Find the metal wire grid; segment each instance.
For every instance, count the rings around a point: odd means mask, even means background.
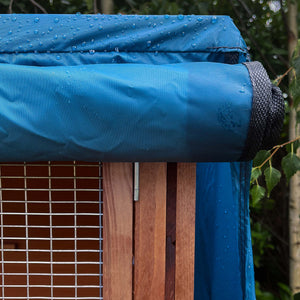
[[[101,163],[52,163],[47,164],[37,163],[31,164],[0,164],[0,231],[1,237],[0,266],[0,299],[4,300],[13,299],[51,299],[55,300],[72,299],[103,299],[102,241],[103,243],[101,184]]]

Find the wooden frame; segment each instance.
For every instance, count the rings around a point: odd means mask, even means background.
[[[196,165],[187,163],[170,164],[164,163],[140,163],[140,196],[138,202],[133,203],[133,191],[132,164],[126,163],[103,163],[103,170],[104,252],[103,256],[104,260],[104,299],[109,300],[121,299],[126,300],[154,299],[159,300],[167,299],[190,300],[194,299],[194,255],[195,233],[195,197]]]

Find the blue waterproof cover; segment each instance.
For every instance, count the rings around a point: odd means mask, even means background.
[[[190,162],[211,161],[235,161],[251,159],[258,150],[265,147],[264,142],[271,136],[266,128],[273,128],[272,121],[282,110],[274,109],[273,92],[271,83],[261,65],[246,65],[239,63],[245,61],[247,53],[244,42],[228,17],[172,16],[132,16],[40,15],[1,15],[2,23],[0,30],[0,136],[1,140],[0,157],[2,161],[80,160],[93,161],[185,161]],[[254,126],[257,115],[261,126]],[[264,90],[263,97],[258,93]],[[254,105],[261,102],[265,105]]]
[[[0,15],[0,42],[0,161],[68,160],[137,161],[193,161],[200,162],[223,161],[223,163],[198,163],[197,168],[197,197],[195,287],[195,300],[210,300],[255,299],[248,205],[251,162],[233,162],[251,158],[270,134],[266,129],[267,121],[260,119],[257,127],[255,121],[259,107],[264,106],[263,116],[271,122],[276,119],[271,115],[272,89],[266,80],[267,92],[261,93],[256,90],[264,80],[255,82],[254,70],[263,68],[257,64],[253,66],[242,64],[248,60],[245,43],[229,17],[223,16],[162,16],[78,15]],[[266,136],[256,136],[258,127]],[[256,141],[252,147],[251,139]],[[267,94],[264,100],[261,94]]]

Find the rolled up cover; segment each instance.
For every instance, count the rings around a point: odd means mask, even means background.
[[[2,16],[3,22],[9,25],[1,27],[0,32],[5,38],[0,40],[0,136],[1,140],[0,161],[84,160],[89,161],[183,161],[191,162],[251,160],[258,150],[271,147],[276,140],[283,120],[283,102],[279,92],[273,88],[265,71],[259,63],[229,65],[222,62],[244,58],[243,41],[236,39],[236,47],[229,47],[227,27],[232,29],[232,23],[225,17],[211,17],[157,16],[152,19],[142,16],[38,16]],[[190,37],[188,46],[177,45],[186,39],[186,32],[195,32],[199,33]],[[216,33],[215,23],[223,29],[223,34]],[[178,52],[171,63],[168,55]],[[156,31],[157,23],[164,27]],[[209,38],[206,31],[212,34],[217,36]],[[231,29],[234,38],[237,33]]]
[[[277,97],[264,69],[259,63],[252,63],[231,65],[218,63],[201,62],[160,65],[138,64],[102,64],[79,66],[38,67],[6,64],[0,65],[0,136],[1,140],[0,157],[2,161],[82,160],[91,161],[234,161],[252,158],[259,149],[272,146],[278,136],[283,116],[283,103],[281,97]]]

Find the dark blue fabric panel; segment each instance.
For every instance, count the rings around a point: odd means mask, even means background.
[[[225,299],[223,300],[238,299],[251,300],[255,299],[252,255],[248,203],[248,189],[250,177],[251,163],[202,163],[197,165],[197,181],[196,230],[195,285],[195,299],[208,300]]]
[[[94,161],[237,161],[241,155],[246,138],[250,119],[252,100],[252,88],[247,68],[243,64],[231,65],[216,63],[188,63],[184,64],[156,65],[138,64],[91,65],[64,67],[41,67],[21,66],[4,64],[0,65],[0,99],[1,103],[0,120],[1,143],[0,154],[0,161],[81,160]]]

